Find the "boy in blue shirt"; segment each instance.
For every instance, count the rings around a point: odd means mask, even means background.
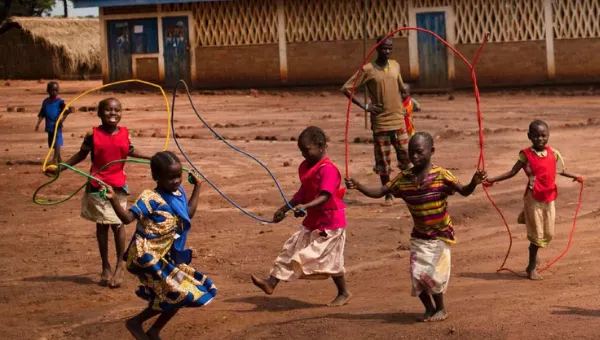
[[[61,162],[60,150],[63,145],[62,128],[62,124],[69,113],[71,113],[70,109],[67,110],[59,122],[58,119],[60,114],[66,105],[63,99],[58,97],[59,89],[59,84],[55,81],[47,83],[47,92],[49,97],[44,100],[40,111],[38,115],[38,121],[35,127],[36,133],[39,129],[40,124],[45,118],[45,131],[48,135],[48,147],[51,147],[54,136],[55,130],[58,129],[56,132],[56,140],[54,146],[54,154],[53,161],[56,165]]]

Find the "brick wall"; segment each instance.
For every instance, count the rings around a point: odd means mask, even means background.
[[[598,54],[600,50],[600,39],[575,39],[571,40],[554,40],[556,75],[557,81],[562,82],[583,82],[600,81],[600,62],[598,62]]]
[[[279,49],[277,44],[265,45],[218,47],[198,47],[195,53],[196,57],[197,87],[203,88],[218,87],[247,87],[276,86],[281,85],[279,63]],[[364,57],[364,46],[363,41],[348,41],[297,43],[287,45],[288,80],[286,85],[341,85],[358,69]],[[409,79],[408,42],[406,38],[394,39],[394,51],[393,58],[400,63],[404,79]],[[368,41],[369,50],[376,41]]]
[[[487,43],[476,68],[478,84],[482,87],[530,85],[571,82],[600,82],[600,63],[594,63],[595,51],[600,50],[600,39],[580,39],[576,40],[555,40],[555,54],[557,78],[552,82],[547,79],[545,41],[502,43]],[[196,57],[197,87],[206,88],[231,87],[264,87],[281,85],[280,78],[278,44],[264,45],[225,47],[201,47],[196,49]],[[363,41],[353,40],[349,41],[294,43],[287,45],[288,65],[288,85],[342,85],[361,64],[364,51]],[[393,58],[401,64],[403,78],[408,82],[414,82],[409,73],[408,39],[404,38],[395,38]],[[455,58],[456,73],[453,87],[470,87],[472,83],[468,69],[459,58]],[[455,47],[471,62],[479,46],[474,44],[460,44]],[[368,49],[374,45],[375,41],[368,41]]]
[[[535,41],[533,42],[491,43],[486,44],[475,69],[479,86],[508,86],[546,83],[547,79],[547,70],[545,41]],[[473,86],[469,70],[459,57],[455,57],[455,79],[452,83],[454,87]],[[480,45],[459,44],[455,46],[471,63]]]
[[[298,85],[327,84],[343,84],[360,66],[364,58],[364,42],[359,40],[300,43],[287,44],[288,70],[289,84]],[[394,50],[392,58],[398,61],[401,67],[403,78],[409,80],[408,38],[395,38],[394,43]],[[367,53],[376,42],[370,39],[367,43]]]
[[[198,47],[195,52],[197,78],[196,87],[202,88],[219,87],[228,87],[232,88],[241,87],[254,87],[278,85],[280,81],[279,56],[279,50],[278,45],[272,44],[268,45],[237,46],[225,47]]]

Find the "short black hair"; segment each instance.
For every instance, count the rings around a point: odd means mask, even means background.
[[[120,104],[120,101],[117,99],[113,97],[109,97],[111,98],[107,98],[99,102],[97,111],[97,115],[100,116],[101,112],[105,109],[109,102],[114,100]]]
[[[378,36],[376,40],[376,42],[377,44],[384,40],[385,39],[385,40],[392,39],[392,36],[391,36],[386,39],[385,38],[387,37],[387,34],[383,34],[379,36]]]
[[[305,140],[310,142],[315,145],[326,146],[327,140],[325,133],[321,128],[314,126],[310,126],[304,129],[298,138],[298,141]]]
[[[541,120],[535,120],[531,122],[529,126],[529,130],[527,130],[531,133],[534,128],[541,126],[545,127],[548,131],[549,129],[549,127],[547,123]]]
[[[50,91],[52,86],[57,85],[55,86],[59,86],[58,82],[54,81],[50,81],[52,82],[47,83],[47,92],[49,92]]]
[[[152,178],[156,181],[160,176],[164,174],[169,166],[175,164],[181,164],[181,162],[177,156],[177,155],[170,151],[161,151],[153,155],[150,161],[151,172],[152,174]]]
[[[422,138],[432,147],[434,147],[434,140],[431,134],[430,134],[426,132],[417,132],[411,137],[410,141],[414,140],[412,139]]]

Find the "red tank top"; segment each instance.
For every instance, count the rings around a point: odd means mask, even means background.
[[[126,183],[126,175],[124,171],[124,162],[114,163],[96,174],[98,170],[108,163],[113,161],[127,158],[130,144],[128,129],[124,127],[119,127],[119,131],[115,134],[110,134],[98,127],[93,127],[93,155],[94,157],[91,168],[91,175],[114,187],[123,187]],[[89,181],[95,187],[99,187],[99,183],[95,181]]]
[[[556,176],[556,158],[553,151],[550,147],[546,146],[547,157],[541,157],[539,156],[529,148],[522,150],[527,157],[531,171],[535,178],[532,195],[535,200],[542,202],[550,202],[556,200],[557,196],[557,186],[555,182]]]

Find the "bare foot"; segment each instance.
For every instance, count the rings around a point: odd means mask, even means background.
[[[345,293],[347,294],[340,294],[331,302],[326,306],[331,307],[333,307],[342,306],[346,304],[352,299],[353,295],[349,292]]]
[[[101,286],[108,286],[110,281],[112,280],[111,269],[110,267],[106,267],[108,268],[103,268],[102,275],[101,273],[101,278],[99,284]]]
[[[449,317],[449,313],[444,310],[437,311],[434,315],[429,318],[427,322],[440,322],[445,320]]]
[[[146,332],[147,337],[151,340],[161,340],[161,337],[159,335],[159,331],[151,329]]]
[[[109,287],[112,289],[119,288],[121,285],[123,281],[123,274],[124,276],[123,267],[121,266],[117,266],[113,277],[111,281],[110,282]]]
[[[132,335],[136,340],[150,340],[150,338],[145,334],[141,323],[136,322],[134,319],[128,319],[126,322],[126,327]]]
[[[418,321],[423,322],[429,322],[432,316],[435,314],[435,310],[430,310],[432,311],[426,311],[423,317],[419,319],[418,320]]]
[[[387,207],[392,207],[393,205],[393,199],[391,198],[386,198],[384,202],[383,204],[382,202],[382,206]]]
[[[269,295],[273,294],[274,290],[274,287],[273,287],[269,284],[267,280],[260,279],[255,276],[256,275],[251,275],[251,277],[253,284],[262,290],[267,294]]]
[[[530,280],[541,280],[543,279],[538,272],[537,269],[532,269],[534,270],[528,271],[528,276]]]

